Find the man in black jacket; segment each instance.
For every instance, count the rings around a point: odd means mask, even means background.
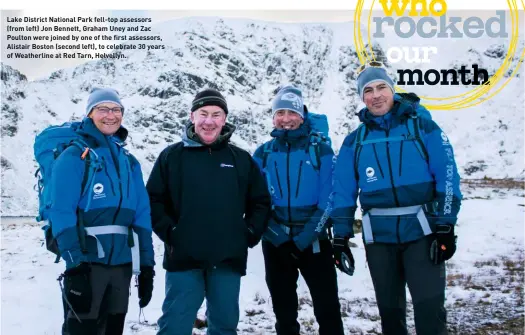
[[[192,333],[192,326],[199,308],[206,296],[207,304],[208,335],[226,335],[235,334],[239,318],[239,303],[240,279],[246,272],[248,249],[256,245],[264,232],[271,205],[271,201],[263,176],[249,153],[229,143],[235,127],[225,121],[228,111],[226,99],[216,90],[206,89],[196,95],[192,103],[190,119],[192,123],[188,126],[181,142],[172,145],[163,150],[155,163],[147,184],[151,205],[153,230],[165,244],[163,267],[167,270],[166,277],[166,295],[162,308],[163,314],[159,320],[159,334],[187,335]]]

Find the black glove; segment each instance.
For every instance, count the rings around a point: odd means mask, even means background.
[[[301,252],[293,240],[290,240],[280,245],[278,248],[280,252],[286,255],[290,255],[293,259],[298,260],[300,256]]]
[[[152,297],[153,285],[153,280],[155,275],[155,271],[154,271],[152,266],[141,266],[141,271],[138,277],[137,282],[138,289],[139,307],[142,308],[146,307],[149,303]]]
[[[438,224],[434,235],[435,239],[432,243],[430,249],[430,257],[431,261],[435,264],[439,264],[445,261],[450,259],[454,254],[456,250],[456,242],[457,236],[454,235],[454,226],[450,224]]]
[[[91,265],[88,263],[81,263],[77,266],[66,270],[63,275],[64,279],[64,289],[65,297],[71,306],[71,307],[75,313],[89,313],[91,309],[92,299],[92,289],[90,276],[91,270]]]
[[[355,262],[348,243],[349,239],[348,237],[343,238],[339,237],[335,237],[333,241],[333,247],[334,261],[335,265],[339,268],[339,270],[345,273],[350,276],[354,275],[355,266]]]

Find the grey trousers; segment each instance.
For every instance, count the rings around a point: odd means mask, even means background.
[[[376,243],[365,245],[367,260],[374,287],[381,320],[383,335],[401,335],[408,334],[406,326],[406,285],[408,285],[413,304],[416,331],[418,335],[442,335],[447,334],[446,323],[446,311],[444,307],[446,280],[446,272],[444,263],[436,265],[431,262],[429,256],[430,245],[433,239],[430,235],[419,240],[403,244],[390,244]]]

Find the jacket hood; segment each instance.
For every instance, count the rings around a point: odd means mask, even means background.
[[[420,99],[415,93],[396,93],[394,96],[394,104],[391,110],[387,114],[380,116],[375,116],[371,113],[369,111],[367,107],[360,110],[358,114],[360,121],[369,126],[378,126],[384,129],[389,129],[393,123],[398,123],[416,113],[426,118],[431,119],[431,116],[427,109],[419,104]]]
[[[188,123],[182,136],[182,140],[185,147],[202,147],[207,146],[213,148],[220,146],[228,142],[233,134],[236,128],[233,124],[227,123],[224,125],[218,138],[211,144],[207,144],[203,143],[195,131],[195,127],[193,123]]]
[[[124,146],[124,143],[128,136],[128,130],[121,125],[115,134],[111,136],[107,136],[102,133],[96,126],[91,118],[85,117],[82,121],[80,127],[78,131],[81,135],[87,138],[88,142],[95,142],[96,144],[103,145],[106,143],[105,137],[110,137],[114,138],[119,145]]]

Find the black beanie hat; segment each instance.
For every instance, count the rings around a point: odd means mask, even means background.
[[[228,114],[227,102],[221,93],[213,89],[206,89],[196,94],[196,95],[192,103],[191,112],[192,112],[204,106],[217,106],[223,109],[226,114]]]

